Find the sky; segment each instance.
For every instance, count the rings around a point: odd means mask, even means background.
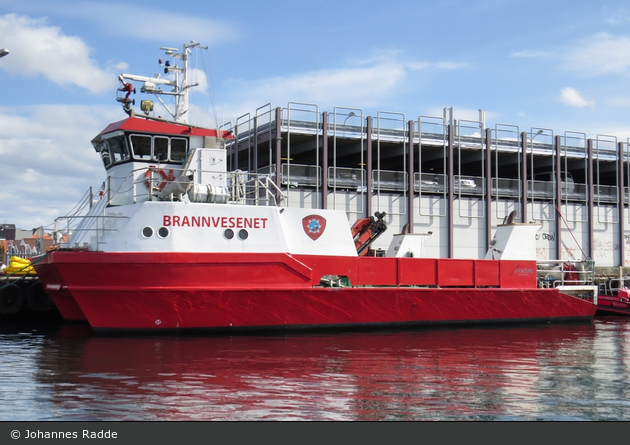
[[[442,116],[444,108],[453,107],[455,119],[478,120],[479,109],[485,110],[486,126],[515,125],[522,131],[543,128],[560,135],[572,130],[593,138],[604,135],[626,143],[630,135],[630,6],[627,1],[547,0],[451,0],[431,1],[315,0],[308,2],[266,0],[222,2],[191,0],[182,5],[160,0],[144,2],[49,0],[0,0],[0,47],[11,52],[0,60],[0,224],[14,224],[19,228],[50,227],[56,217],[66,215],[92,186],[96,191],[107,175],[90,141],[110,123],[127,117],[116,99],[119,73],[150,76],[163,70],[157,60],[167,58],[160,46],[180,48],[191,40],[209,48],[190,60],[198,83],[191,96],[190,123],[215,127],[266,105],[285,107],[291,102],[317,104],[321,111],[333,111],[334,107],[357,108],[374,117],[380,111],[402,113],[408,121],[423,116]],[[135,99],[154,99],[138,92]]]

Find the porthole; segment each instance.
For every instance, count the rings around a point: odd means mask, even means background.
[[[169,233],[169,229],[165,227],[161,227],[158,231],[158,236],[162,238],[164,238],[168,236],[170,232]]]
[[[241,229],[238,234],[239,239],[244,240],[248,238],[248,234],[247,230],[243,229]]]
[[[142,229],[142,236],[146,238],[150,238],[153,235],[154,231],[152,227],[148,226],[147,226]]]
[[[224,232],[224,237],[229,240],[233,238],[234,236],[234,231],[231,229],[226,229]]]

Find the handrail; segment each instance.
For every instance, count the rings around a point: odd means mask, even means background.
[[[157,182],[152,176],[159,170],[153,166],[133,169],[125,178],[113,178],[121,180],[116,191],[110,188],[112,177],[108,177],[108,181],[104,182],[98,194],[99,199],[95,200],[93,193],[86,194],[76,206],[74,213],[56,218],[54,224],[55,239],[54,246],[58,248],[82,248],[91,243],[101,244],[105,233],[117,230],[113,224],[107,226],[110,221],[127,217],[122,215],[106,214],[106,209],[115,209],[117,200],[122,194],[129,203],[137,203],[154,200],[200,202],[218,202],[237,205],[286,205],[286,196],[268,175],[253,173],[237,170],[227,174],[223,171],[213,171],[185,168],[168,168],[176,178],[166,182],[160,174]],[[200,194],[189,196],[195,186],[208,186],[212,184],[201,184],[193,180],[203,173],[226,175],[225,186],[206,187],[215,193]],[[176,191],[162,194],[163,188],[154,186],[158,182],[163,183],[171,183],[176,185]],[[150,191],[146,188],[145,181],[152,186]],[[195,201],[198,196],[209,199]],[[67,236],[67,241],[63,241],[63,236]],[[88,239],[91,234],[96,238]]]
[[[590,259],[585,260],[559,260],[537,261],[537,273],[540,287],[548,288],[552,287],[576,285],[594,285],[595,281],[594,261]]]

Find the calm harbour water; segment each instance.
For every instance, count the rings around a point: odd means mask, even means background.
[[[217,336],[97,337],[84,325],[4,326],[0,327],[0,416],[4,421],[53,420],[360,420],[630,420],[630,318],[602,317],[592,323],[510,327],[477,327],[399,331],[250,336]]]

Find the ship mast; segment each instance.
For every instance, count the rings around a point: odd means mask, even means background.
[[[174,121],[187,123],[187,115],[189,103],[189,89],[200,84],[189,84],[188,77],[188,59],[192,48],[208,49],[207,45],[203,47],[197,42],[192,41],[183,45],[180,53],[177,48],[163,47],[159,48],[165,51],[166,55],[182,61],[182,67],[173,65],[168,60],[164,62],[164,74],[174,73],[174,79],[161,79],[159,72],[153,77],[143,76],[123,73],[118,77],[123,86],[117,90],[127,94],[123,97],[117,97],[117,101],[123,103],[123,109],[130,115],[135,114],[130,105],[135,105],[135,100],[128,98],[131,94],[136,92],[129,80],[144,82],[140,90],[143,93],[152,93],[160,102],[169,113]],[[175,102],[173,111],[162,99],[161,95],[173,96]],[[142,111],[147,115],[152,109],[152,101],[142,101],[141,106]],[[172,91],[164,91],[161,86],[172,87]]]

